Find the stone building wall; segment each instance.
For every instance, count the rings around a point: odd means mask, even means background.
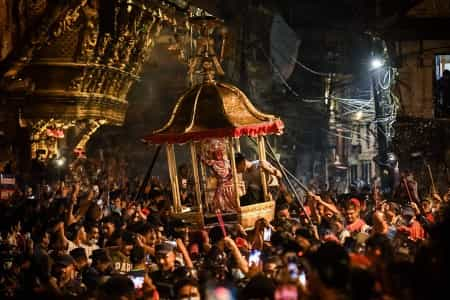
[[[436,55],[450,54],[450,42],[445,40],[410,40],[395,42],[399,57],[398,81],[394,93],[398,96],[400,103],[399,117],[395,125],[395,135],[393,141],[393,149],[399,158],[401,170],[412,170],[418,180],[423,194],[428,193],[431,183],[431,178],[426,165],[430,166],[435,184],[441,193],[447,189],[450,181],[450,120],[436,116],[435,106],[436,84],[436,77],[435,59]],[[420,19],[425,18],[441,18],[450,16],[450,3],[446,1],[436,1],[426,0],[408,12],[408,17]]]

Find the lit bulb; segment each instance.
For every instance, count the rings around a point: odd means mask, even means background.
[[[363,112],[361,111],[359,111],[355,113],[354,119],[357,120],[361,120],[363,116]]]
[[[373,58],[371,61],[371,65],[372,69],[377,69],[383,66],[383,60],[382,60],[378,58]]]
[[[58,167],[62,167],[64,164],[64,158],[60,158],[56,160],[56,164]]]

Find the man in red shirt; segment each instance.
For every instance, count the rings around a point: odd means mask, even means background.
[[[369,228],[370,228],[360,216],[360,212],[361,206],[360,201],[356,198],[352,198],[346,203],[345,208],[346,230],[350,232],[352,235],[358,233],[363,232],[367,232]]]
[[[417,221],[416,217],[416,213],[413,208],[406,208],[402,211],[402,215],[406,223],[406,225],[400,226],[398,229],[399,232],[402,232],[408,234],[408,238],[413,241],[421,240],[425,239],[425,232],[421,224]]]

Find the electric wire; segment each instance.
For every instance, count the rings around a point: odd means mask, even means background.
[[[328,77],[329,75],[330,77],[331,73],[328,73],[316,71],[311,68],[307,66],[296,58],[292,56],[288,56],[284,53],[278,48],[273,45],[271,45],[271,49],[274,49],[277,53],[278,54],[284,56],[284,58],[288,59],[290,60],[304,69],[309,72],[315,75]]]
[[[272,68],[276,73],[282,82],[285,87],[296,97],[299,97],[299,94],[290,86],[282,75],[280,71],[277,66],[276,67],[272,60],[267,54],[262,46],[259,46],[264,56],[269,63]]]

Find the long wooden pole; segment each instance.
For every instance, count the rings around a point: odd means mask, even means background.
[[[199,210],[202,217],[202,223],[203,221],[203,207],[201,199],[200,176],[199,178],[199,176],[197,156],[196,146],[194,142],[190,142],[190,148],[192,164],[194,178],[195,190],[196,199]]]
[[[429,174],[431,182],[432,189],[432,193],[436,193],[437,192],[434,182],[434,180],[431,168],[429,164],[427,164],[427,167]]]
[[[262,161],[267,161],[266,157],[266,153],[264,136],[259,136],[258,139],[258,148],[259,160]],[[268,190],[266,176],[265,172],[263,168],[260,168],[261,185],[262,187],[265,202],[268,198]]]
[[[176,213],[180,212],[181,208],[180,197],[178,180],[176,168],[176,163],[174,149],[174,145],[170,144],[169,143],[166,147],[167,160],[168,164],[169,174],[172,188],[172,192],[173,200],[174,210]]]
[[[162,146],[160,145],[158,145],[153,156],[153,158],[150,165],[140,186],[136,195],[135,196],[134,201],[139,200],[150,178],[151,174]]]
[[[277,165],[279,169],[282,173],[283,177],[291,191],[294,195],[296,199],[308,221],[308,224],[312,224],[312,221],[307,212],[299,196],[297,191],[294,187],[288,176],[289,172],[281,163],[277,157],[276,158],[275,152],[270,144],[267,141],[267,145],[269,150],[269,154],[270,154]],[[295,179],[297,183],[306,193],[310,193],[309,189],[302,183],[291,174],[291,176]]]
[[[238,176],[235,159],[235,153],[233,143],[233,139],[231,136],[229,139],[228,145],[230,156],[229,160],[230,159],[232,171],[233,182],[234,194],[236,199],[236,203],[239,211],[240,211],[240,204],[239,185]]]
[[[211,210],[208,197],[208,188],[206,180],[206,171],[205,166],[203,161],[200,161],[200,172],[201,178],[200,178],[202,185],[203,191],[203,199],[204,199],[207,212],[210,212]]]
[[[241,148],[240,139],[238,138],[233,138],[233,139],[235,143],[235,148],[237,152],[241,152]]]

